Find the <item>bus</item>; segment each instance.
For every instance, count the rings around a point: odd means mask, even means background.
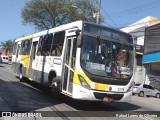
[[[71,23],[40,32],[27,36],[25,36],[15,40],[12,59],[12,67],[14,71],[19,74],[20,81],[22,81],[24,77],[31,81],[35,81],[46,86],[50,87],[53,94],[61,93],[70,97],[81,100],[102,101],[110,102],[111,101],[117,101],[121,102],[130,101],[132,93],[133,78],[134,56],[134,48],[132,36],[121,31],[113,28],[100,25],[92,23],[81,21],[76,21]]]

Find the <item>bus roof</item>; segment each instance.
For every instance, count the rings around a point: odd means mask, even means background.
[[[124,34],[128,34],[120,30],[107,26],[105,26],[89,22],[86,22],[81,20],[78,21],[77,21],[70,23],[58,26],[59,27],[52,28],[48,30],[46,30],[39,32],[26,36],[16,39],[15,42],[22,41],[27,39],[31,39],[32,38],[41,36],[52,33],[65,30],[74,28],[78,28],[78,29],[82,30],[82,26],[83,28],[82,24],[85,23],[93,25],[96,25],[100,27],[112,29],[118,32],[120,32]]]
[[[33,38],[33,35],[30,35],[26,36],[16,39],[15,42],[23,41],[24,40]]]

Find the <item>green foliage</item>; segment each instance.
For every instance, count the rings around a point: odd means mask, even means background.
[[[3,42],[2,40],[0,43],[0,47],[1,49],[6,51],[6,55],[8,52],[12,52],[13,51],[13,47],[14,43],[12,40],[8,40]]]
[[[48,0],[31,0],[27,1],[25,6],[22,11],[21,15],[24,24],[30,24],[34,25],[36,29],[40,30],[44,30],[48,29],[64,24],[78,20],[90,21],[91,22],[96,22],[96,18],[93,18],[93,13],[95,13],[97,9],[96,8],[95,4],[89,0]]]

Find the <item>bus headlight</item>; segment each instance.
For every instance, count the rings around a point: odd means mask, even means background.
[[[84,78],[85,77],[83,77],[80,75],[78,75],[79,79],[80,82],[83,87],[90,90],[91,88],[88,84]]]

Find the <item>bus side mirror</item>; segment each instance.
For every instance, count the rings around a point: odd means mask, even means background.
[[[81,30],[78,29],[75,31],[77,38],[80,34]]]
[[[80,34],[78,37],[77,35],[77,47],[81,47],[82,45],[82,38]]]
[[[81,43],[82,45],[81,40],[82,38],[80,34],[81,30],[79,29],[78,28],[75,32],[77,37],[77,47],[81,47]]]

